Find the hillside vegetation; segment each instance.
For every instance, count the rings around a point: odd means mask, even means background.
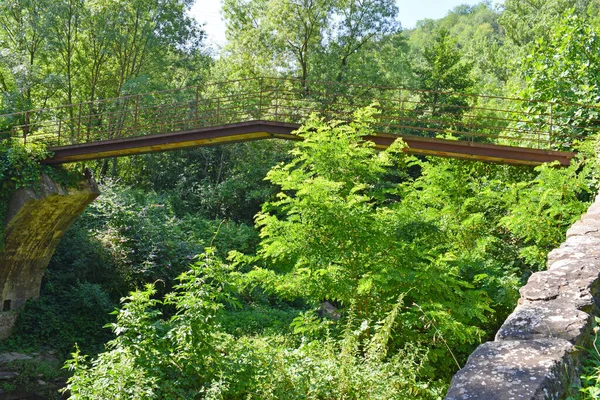
[[[223,6],[228,42],[218,56],[206,46],[203,28],[186,14],[192,0],[8,0],[0,3],[0,114],[219,81],[267,76],[298,78],[308,94],[314,81],[407,87],[447,93],[427,100],[441,110],[473,107],[456,94],[473,93],[556,102],[552,116],[563,125],[558,149],[578,151],[570,166],[545,165],[535,168],[406,155],[401,140],[383,152],[361,138],[373,133],[378,103],[354,110],[352,120],[343,122],[312,115],[299,130],[303,142],[262,141],[88,162],[103,193],[68,230],[45,273],[40,299],[29,302],[20,315],[14,336],[1,345],[6,350],[25,352],[56,350],[70,371],[65,396],[75,399],[442,399],[451,378],[478,344],[491,338],[517,302],[519,288],[533,272],[545,268],[546,254],[563,241],[566,229],[580,217],[596,195],[598,180],[596,138],[591,133],[598,125],[600,53],[598,0],[506,0],[502,9],[487,3],[457,7],[440,20],[421,20],[415,29],[404,31],[397,21],[398,11],[393,0],[225,0]],[[31,183],[41,152],[7,140],[0,146],[0,174],[3,203],[13,189]],[[5,119],[1,131],[25,121]],[[70,165],[67,170],[81,171],[82,165]]]

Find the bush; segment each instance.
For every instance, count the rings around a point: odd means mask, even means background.
[[[9,340],[2,345],[7,348],[34,351],[57,350],[63,360],[72,351],[74,343],[78,343],[85,351],[95,353],[102,351],[104,343],[112,337],[111,332],[103,327],[110,321],[110,312],[115,308],[116,304],[112,302],[108,294],[98,284],[81,283],[70,287],[58,287],[59,291],[46,292],[37,300],[30,300],[20,312],[15,327],[15,331]]]
[[[425,383],[420,380],[427,357],[427,351],[411,345],[392,353],[388,353],[388,342],[403,303],[401,299],[371,335],[366,332],[362,323],[357,326],[355,320],[349,319],[341,338],[328,337],[322,340],[298,341],[289,336],[279,335],[267,339],[250,336],[237,337],[227,334],[215,323],[218,312],[232,300],[233,291],[239,276],[227,265],[215,258],[210,250],[180,278],[180,284],[163,301],[154,299],[155,291],[152,285],[131,294],[125,301],[112,327],[117,337],[108,344],[108,351],[101,354],[89,364],[78,350],[67,365],[75,373],[69,380],[67,388],[72,399],[114,398],[119,399],[175,398],[232,399],[280,399],[364,398],[377,399],[401,398],[432,399],[440,396],[443,385],[436,383]],[[173,305],[177,311],[173,317],[165,318],[159,309],[164,305]]]

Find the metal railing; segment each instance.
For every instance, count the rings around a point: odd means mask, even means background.
[[[573,141],[600,130],[599,108],[569,103],[543,102],[514,98],[399,88],[275,78],[254,78],[250,79],[203,84],[199,86],[139,94],[62,106],[0,115],[0,136],[20,139],[26,142],[42,142],[51,147],[62,146],[180,131],[258,120],[295,123],[302,123],[310,113],[316,112],[329,119],[349,120],[356,109],[374,103],[380,112],[374,127],[376,132],[429,137],[443,137],[485,143],[558,150],[571,148]]]

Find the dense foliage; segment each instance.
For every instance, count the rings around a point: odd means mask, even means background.
[[[197,82],[199,74],[208,61],[201,48],[203,32],[195,21],[184,13],[191,4],[190,0],[149,1],[145,0],[124,1],[46,0],[8,0],[0,3],[0,42],[3,50],[0,54],[0,86],[2,93],[1,109],[5,112],[16,111],[118,96],[123,93],[132,93]]]
[[[513,168],[450,160],[421,161],[405,157],[400,143],[381,153],[360,138],[372,132],[373,108],[360,110],[351,124],[311,118],[298,133],[306,139],[295,146],[290,163],[274,167],[266,177],[281,189],[275,200],[265,204],[255,220],[261,238],[255,254],[230,253],[229,265],[209,249],[171,292],[158,298],[156,285],[150,284],[128,296],[112,327],[116,337],[90,366],[78,351],[69,365],[75,373],[68,386],[73,398],[120,396],[130,398],[281,398],[285,392],[288,398],[342,398],[362,393],[358,398],[437,398],[444,382],[481,339],[492,332],[514,306],[520,278],[544,265],[540,256],[557,244],[566,228],[577,219],[594,191],[587,185],[596,175],[595,159],[583,148],[579,162],[564,170],[548,166],[516,173]],[[288,327],[268,328],[274,309],[284,313],[291,308],[296,315]],[[537,227],[548,226],[547,230],[528,231],[522,227],[523,213],[538,218]],[[230,320],[235,315],[245,320],[265,320],[267,324],[249,329]],[[327,318],[320,318],[315,312],[325,300],[334,309]],[[415,178],[408,172],[417,166],[421,173]]]
[[[402,302],[402,298],[371,337],[363,340],[364,327],[355,330],[352,319],[347,324],[341,342],[333,339],[301,341],[278,335],[263,337],[248,336],[237,338],[219,329],[217,312],[232,301],[232,292],[238,284],[229,266],[214,258],[210,249],[189,271],[179,277],[181,284],[162,301],[154,299],[153,285],[129,295],[113,326],[117,338],[108,343],[108,351],[100,355],[90,367],[78,351],[68,365],[76,371],[67,386],[73,399],[104,398],[131,399],[154,398],[198,398],[215,399],[224,398],[296,399],[343,398],[347,397],[384,399],[410,396],[435,395],[438,389],[415,381],[422,368],[422,357],[427,353],[410,346],[387,358],[387,345]],[[161,318],[160,305],[174,305],[176,314],[166,319]]]
[[[524,107],[533,125],[548,129],[540,115],[551,115],[561,148],[579,151],[571,166],[515,167],[449,159],[406,156],[401,142],[380,153],[361,138],[373,133],[377,105],[357,110],[351,122],[326,120],[315,114],[297,131],[305,140],[294,145],[273,140],[90,162],[103,195],[78,219],[64,237],[45,274],[40,300],[29,302],[20,315],[15,334],[2,348],[24,351],[57,350],[63,359],[78,345],[68,364],[72,374],[67,389],[72,398],[342,399],[441,398],[449,379],[479,342],[491,338],[518,298],[518,289],[533,272],[545,268],[546,253],[563,241],[564,233],[592,201],[598,185],[594,131],[598,126],[599,4],[597,0],[506,0],[501,8],[488,1],[456,7],[440,20],[421,20],[415,29],[403,30],[397,20],[398,10],[393,0],[224,0],[223,9],[229,43],[212,59],[202,28],[187,14],[192,0],[11,0],[0,2],[0,110],[5,113],[198,84],[206,81],[268,76],[297,78],[301,96],[312,96],[313,80],[420,88],[419,127],[428,132],[424,116],[434,116],[452,125],[493,112],[495,98],[475,104],[459,94],[481,93],[554,102]],[[38,183],[45,151],[0,141],[0,202],[3,208],[13,190]],[[0,122],[3,131],[25,122],[5,117]],[[494,115],[497,127],[510,127],[500,114]]]

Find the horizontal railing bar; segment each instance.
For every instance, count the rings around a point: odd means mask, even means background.
[[[244,79],[222,82],[207,83],[203,85],[173,89],[168,89],[146,93],[124,95],[124,96],[98,100],[92,100],[76,104],[64,105],[51,108],[37,109],[18,112],[9,114],[5,114],[0,117],[5,117],[18,115],[22,115],[26,113],[37,113],[83,105],[98,104],[113,102],[121,102],[138,97],[189,91],[190,93],[206,87],[217,86],[223,86],[242,82],[266,80],[274,80],[278,82],[302,82],[301,80],[289,78],[247,78]],[[533,100],[510,97],[486,95],[467,93],[459,93],[444,91],[435,91],[419,89],[405,88],[397,88],[385,86],[371,86],[364,84],[343,84],[314,81],[306,81],[307,83],[332,85],[340,87],[350,88],[354,87],[390,91],[420,93],[433,93],[476,98],[505,100],[513,102],[517,102],[536,103],[552,105],[565,105],[581,107],[592,109],[598,109],[598,107],[579,103]],[[336,93],[327,93],[331,95]],[[289,91],[291,89],[284,89]]]

